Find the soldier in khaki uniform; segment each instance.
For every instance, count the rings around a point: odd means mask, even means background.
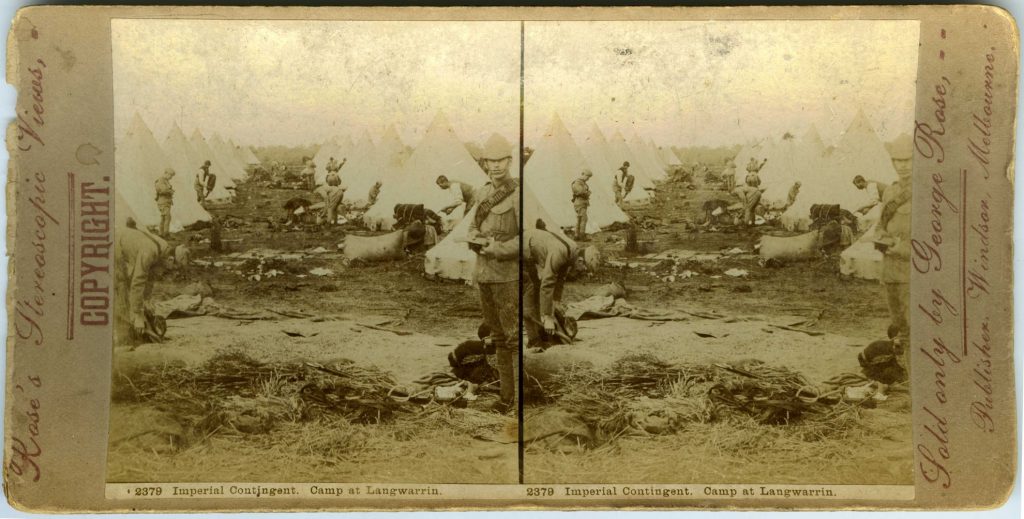
[[[902,350],[905,366],[909,369],[909,299],[911,216],[911,172],[901,172],[899,180],[885,190],[882,213],[876,228],[875,248],[883,252],[883,258],[881,278],[890,312],[891,325],[897,329],[896,338],[897,348]]]
[[[160,213],[159,235],[165,239],[169,234],[171,218],[171,209],[173,202],[174,190],[170,182],[176,173],[173,169],[169,168],[155,181],[156,203]]]
[[[136,223],[130,217],[126,228],[117,230],[115,245],[115,336],[117,344],[133,346],[144,339],[146,324],[145,310],[150,304],[154,278],[165,260],[174,250],[162,239],[136,227]]]
[[[526,278],[524,282],[524,304],[525,322],[529,346],[541,346],[542,329],[547,336],[555,331],[555,306],[560,303],[564,287],[576,250],[574,245],[545,228],[525,229],[522,234],[523,244],[523,261]]]
[[[512,148],[508,141],[497,134],[487,141],[482,157],[484,167],[490,180],[473,195],[476,211],[468,231],[471,247],[477,255],[474,274],[474,280],[479,290],[484,321],[490,330],[490,335],[484,340],[494,346],[494,362],[500,380],[500,401],[496,407],[501,413],[515,409],[518,388],[519,280],[520,195],[518,181],[511,176],[509,169],[511,162]]]
[[[577,217],[577,221],[575,233],[575,239],[578,241],[587,241],[586,232],[586,227],[588,219],[588,212],[591,193],[588,182],[592,175],[591,170],[585,170],[571,183],[572,197],[572,201]]]

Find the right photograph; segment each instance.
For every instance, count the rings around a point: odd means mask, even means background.
[[[527,484],[702,483],[773,485],[914,485],[908,318],[912,152],[919,37],[918,21],[693,21],[525,22],[523,79],[523,330],[524,480]]]

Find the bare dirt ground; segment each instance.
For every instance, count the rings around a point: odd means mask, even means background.
[[[299,190],[261,188],[241,183],[235,204],[210,210],[230,222],[221,234],[229,250],[215,254],[204,241],[210,230],[184,231],[173,236],[171,242],[189,244],[198,263],[187,273],[169,273],[156,283],[154,301],[170,300],[191,283],[204,280],[212,286],[217,307],[242,312],[266,311],[314,317],[248,321],[208,316],[170,320],[166,343],[142,345],[133,351],[116,347],[114,386],[127,383],[118,373],[131,373],[143,367],[179,362],[195,367],[220,352],[241,352],[263,363],[313,362],[327,365],[342,359],[388,371],[400,386],[429,373],[448,370],[447,354],[458,342],[475,337],[480,312],[474,287],[459,283],[424,279],[422,253],[403,261],[367,266],[346,266],[336,247],[346,232],[359,231],[354,225],[332,230],[269,230],[265,218],[283,216],[282,203],[293,196],[316,197]],[[434,404],[406,413],[390,423],[362,424],[328,418],[298,422],[283,421],[266,434],[249,434],[223,428],[182,448],[168,445],[168,437],[179,437],[182,426],[173,411],[153,403],[114,402],[111,411],[108,480],[114,482],[183,481],[261,481],[513,483],[518,480],[517,445],[480,440],[477,436],[516,438],[516,418],[482,410],[495,400],[484,394],[478,406],[458,409]],[[255,249],[279,251],[262,267],[235,254]],[[308,272],[316,268],[328,268],[333,274],[319,277]],[[368,328],[385,321],[392,332]],[[274,277],[265,276],[272,267],[282,273]],[[296,254],[321,247],[328,252]],[[259,282],[251,278],[257,272],[263,272]]]
[[[603,232],[591,238],[607,260],[634,266],[608,267],[601,273],[568,286],[564,300],[570,303],[593,295],[603,284],[617,280],[627,288],[627,301],[647,309],[713,312],[726,318],[659,323],[621,317],[579,322],[579,340],[575,345],[555,347],[586,350],[586,358],[599,368],[627,354],[650,353],[668,362],[729,363],[748,358],[796,370],[816,384],[846,372],[859,373],[857,353],[872,340],[884,339],[888,321],[886,304],[879,283],[839,276],[837,257],[767,268],[759,266],[753,254],[730,255],[711,262],[681,264],[673,281],[669,265],[654,265],[642,256],[623,253],[625,231]],[[895,391],[875,408],[859,410],[859,418],[845,429],[814,441],[798,441],[781,426],[750,425],[739,428],[729,423],[691,423],[676,434],[628,436],[593,450],[570,454],[552,452],[536,445],[525,450],[525,481],[532,483],[688,483],[913,484],[910,404],[906,391]],[[656,254],[673,248],[711,253],[738,248],[750,253],[762,233],[787,234],[767,226],[748,231],[724,228],[705,232],[693,226],[703,220],[702,202],[713,199],[732,201],[728,194],[696,179],[694,191],[674,182],[661,185],[654,203],[628,211],[635,220],[654,223],[639,235]],[[825,333],[819,337],[770,326],[811,320],[800,327]],[[735,268],[749,271],[746,277],[730,277],[723,272]],[[544,408],[546,404],[529,403],[526,415]],[[697,274],[686,279],[677,274],[684,268]]]
[[[241,185],[235,204],[210,211],[232,222],[222,232],[228,250],[214,254],[207,246],[208,230],[178,232],[171,241],[189,244],[198,263],[189,273],[170,273],[156,284],[154,301],[171,299],[196,280],[210,283],[217,306],[237,311],[269,311],[310,317],[247,321],[206,316],[169,321],[167,343],[115,350],[115,371],[174,362],[195,366],[221,351],[240,351],[263,363],[314,362],[327,364],[343,358],[388,371],[400,385],[447,367],[446,354],[460,341],[474,337],[480,319],[476,290],[466,284],[425,279],[422,253],[402,261],[366,266],[346,266],[336,247],[346,233],[364,233],[353,225],[331,230],[270,230],[265,218],[283,216],[282,203],[293,196],[313,197],[303,191]],[[840,277],[835,258],[765,269],[750,253],[679,266],[697,274],[667,282],[668,266],[623,251],[625,231],[608,231],[593,237],[607,259],[637,268],[606,266],[601,272],[568,285],[564,300],[580,301],[611,280],[624,283],[630,303],[657,310],[712,311],[735,319],[696,319],[662,324],[619,318],[581,322],[579,347],[609,362],[627,353],[648,352],[672,362],[728,362],[749,357],[798,370],[815,383],[844,372],[858,372],[857,348],[884,336],[888,318],[881,287],[875,282]],[[483,432],[515,435],[515,420],[477,409],[430,408],[387,424],[355,424],[339,419],[279,423],[270,434],[251,434],[221,430],[183,448],[169,448],[165,433],[181,429],[172,412],[150,403],[114,402],[111,411],[108,480],[117,482],[174,481],[273,481],[515,483],[517,446],[476,439]],[[758,426],[739,431],[725,423],[693,424],[673,435],[622,438],[604,447],[578,454],[558,454],[536,448],[526,450],[527,482],[744,482],[867,484],[912,484],[909,402],[904,393],[873,409],[862,409],[857,422],[839,435],[817,442],[796,441],[779,428]],[[764,230],[698,232],[702,201],[730,196],[698,181],[696,191],[666,183],[653,204],[630,210],[635,219],[654,223],[639,232],[655,253],[676,249],[715,253],[736,248],[750,252]],[[817,337],[770,327],[801,320],[814,321],[807,328],[827,333]],[[238,255],[255,249],[275,251],[265,265]],[[722,274],[733,267],[749,271],[746,277],[735,278]],[[383,322],[402,335],[365,327]],[[333,271],[324,277],[309,273],[317,267]],[[282,272],[272,278],[264,274],[272,269]]]

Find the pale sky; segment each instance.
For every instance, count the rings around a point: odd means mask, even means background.
[[[415,145],[438,110],[444,110],[460,139],[480,142],[496,131],[511,140],[519,135],[520,81],[520,24],[516,22],[397,22],[166,20],[139,20],[119,19],[112,22],[114,77],[115,126],[118,136],[125,131],[134,112],[138,111],[160,140],[177,120],[187,136],[197,127],[208,137],[216,132],[243,145],[273,144],[294,145],[323,142],[328,137],[349,133],[356,139],[365,127],[377,139],[389,123],[394,123],[407,144]]]
[[[161,140],[174,121],[189,135],[195,128],[249,145],[320,143],[331,136],[349,134],[355,138],[366,128],[376,138],[393,122],[408,145],[415,145],[439,108],[445,112],[461,140],[482,142],[494,131],[514,140],[519,132],[520,22],[388,22],[118,19],[112,22],[116,132],[123,133],[136,110]],[[835,140],[860,107],[885,141],[912,129],[919,32],[917,21],[617,22],[526,22],[525,55],[525,144],[534,144],[556,111],[579,141],[596,121],[610,139],[615,130],[634,131],[663,145],[733,145],[790,131],[800,135],[814,122],[826,140]]]
[[[833,140],[845,129],[860,106],[885,141],[912,130],[919,35],[917,21],[807,21],[637,22],[531,22],[526,24],[525,71],[526,141],[529,146],[546,127],[553,112],[557,112],[578,140],[587,135],[594,120],[610,138],[615,129],[633,130],[664,145],[731,145],[791,131],[800,136],[814,122],[825,139]]]

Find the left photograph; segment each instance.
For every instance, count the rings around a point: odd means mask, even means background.
[[[374,22],[117,19],[111,22],[115,129],[116,307],[107,468],[107,483],[165,482],[518,483],[518,448],[519,210],[521,35],[519,22]]]

